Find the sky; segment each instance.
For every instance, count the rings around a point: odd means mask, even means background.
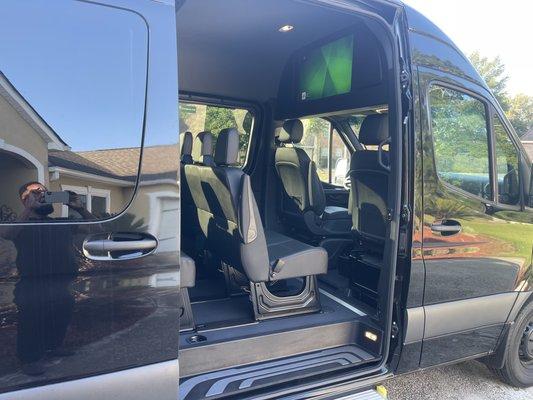
[[[0,25],[0,69],[13,85],[52,128],[74,151],[124,147],[139,147],[141,142],[146,79],[148,35],[146,25],[140,17],[133,13],[102,6],[64,0],[25,0],[1,0],[0,11],[2,18]]]
[[[514,95],[522,92],[533,97],[533,23],[531,18],[533,14],[533,0],[507,0],[503,1],[489,0],[404,0],[404,2],[419,11],[431,20],[452,39],[459,48],[467,55],[476,50],[483,55],[491,58],[499,56],[505,65],[509,79],[507,87],[509,94]]]

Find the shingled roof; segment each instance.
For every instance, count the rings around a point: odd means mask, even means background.
[[[138,148],[126,148],[76,152],[70,151],[49,151],[49,167],[60,167],[81,172],[93,174],[104,177],[119,179],[134,182],[137,176],[140,152]],[[177,171],[179,167],[179,149],[177,144],[147,147],[143,149],[143,180],[166,179],[177,179]]]

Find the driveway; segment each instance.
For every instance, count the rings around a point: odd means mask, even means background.
[[[481,363],[474,361],[454,365],[446,366],[406,375],[388,381],[384,385],[388,390],[390,400],[526,400],[533,399],[533,388],[525,389],[515,389],[502,383]]]

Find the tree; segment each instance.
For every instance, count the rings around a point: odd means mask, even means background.
[[[506,87],[509,78],[505,70],[505,66],[499,56],[493,59],[489,59],[488,57],[481,56],[479,52],[475,51],[469,56],[472,63],[494,94],[504,111],[509,110],[509,102]]]
[[[507,117],[515,129],[518,135],[521,136],[533,127],[533,97],[523,94],[518,94],[514,96],[508,96],[506,86],[509,78],[505,70],[505,66],[499,57],[492,59],[482,56],[476,51],[469,56],[470,60],[492,91],[505,112]]]
[[[520,136],[524,134],[533,128],[533,97],[522,94],[518,94],[510,99],[510,108],[507,114],[507,116],[518,134]]]
[[[227,108],[217,107],[212,107],[208,106],[206,111],[205,126],[204,130],[211,132],[216,138],[219,132],[224,128],[237,127],[237,124],[233,113],[231,109]]]

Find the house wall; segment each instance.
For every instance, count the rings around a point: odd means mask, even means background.
[[[0,149],[9,150],[7,146],[13,146],[30,154],[46,169],[48,166],[48,151],[47,144],[43,139],[21,116],[4,98],[0,96],[0,119],[2,122],[0,126],[0,141],[4,142],[0,144]],[[48,183],[46,174],[44,174],[45,185]]]
[[[165,215],[161,208],[163,199],[170,201],[175,201],[176,207],[179,194],[177,185],[163,183],[145,186],[141,186],[138,190],[135,200],[128,209],[127,212],[139,216],[144,216],[143,220],[152,224],[146,227],[148,231],[158,237],[158,235],[162,226],[160,218],[156,218],[156,214]],[[132,189],[126,189],[125,194],[131,195]],[[176,218],[176,229],[179,221]],[[175,214],[168,213],[167,215],[173,215]]]
[[[18,192],[19,187],[25,183],[41,179],[47,185],[47,176],[45,172],[48,167],[48,151],[47,144],[43,139],[1,95],[0,97],[0,182],[0,206],[5,206],[19,216],[24,209],[19,199]]]

